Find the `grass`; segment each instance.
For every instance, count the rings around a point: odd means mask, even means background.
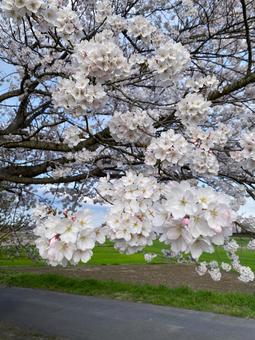
[[[99,281],[91,279],[72,278],[54,274],[15,273],[10,273],[3,271],[0,277],[0,283],[9,286],[24,287],[44,289],[82,295],[106,297],[115,299],[149,303],[160,305],[203,311],[207,311],[241,317],[255,318],[255,294],[235,293],[223,293],[204,291],[194,291],[188,287],[171,288],[160,286],[143,285],[123,283],[112,281]]]
[[[38,259],[34,260],[30,258],[24,249],[17,251],[15,247],[9,247],[8,249],[4,248],[0,248],[0,266],[28,266],[44,266],[44,262],[38,258]]]
[[[94,251],[94,255],[88,264],[99,265],[109,265],[130,264],[145,264],[144,255],[140,253],[130,255],[120,254],[113,246],[110,242],[108,242],[101,246],[97,246]],[[168,247],[157,241],[155,241],[153,245],[144,249],[145,253],[154,253],[162,256],[161,250]],[[153,259],[152,263],[156,264],[157,263],[169,263],[169,260],[164,258],[161,256]]]

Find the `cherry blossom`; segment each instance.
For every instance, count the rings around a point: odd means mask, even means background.
[[[210,113],[210,102],[206,101],[201,94],[194,94],[190,93],[180,101],[177,106],[178,114],[183,124],[187,125],[196,124],[194,125],[201,124],[208,118],[208,117]]]
[[[74,215],[65,214],[64,216],[58,215],[46,215],[41,216],[41,222],[34,231],[35,235],[39,236],[35,242],[41,256],[44,259],[50,264],[54,266],[59,265],[66,266],[69,262],[75,265],[81,261],[85,263],[89,261],[93,254],[93,249],[95,246],[96,242],[103,243],[105,240],[106,231],[104,227],[94,227],[92,220],[92,215],[87,209]]]

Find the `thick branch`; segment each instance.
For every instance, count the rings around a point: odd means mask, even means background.
[[[22,94],[24,92],[20,89],[16,90],[15,90],[4,93],[5,94],[0,95],[0,102],[1,102],[8,99],[15,97],[16,97]]]
[[[248,75],[251,71],[252,63],[252,49],[250,37],[250,32],[249,25],[247,19],[247,13],[245,0],[239,0],[241,1],[243,14],[245,29],[246,34],[246,38],[248,53],[248,66],[247,73]]]
[[[62,152],[79,151],[83,149],[84,148],[93,150],[93,149],[97,143],[98,144],[99,140],[104,140],[110,138],[109,128],[105,128],[105,129],[84,141],[80,142],[78,145],[73,148],[71,148],[66,144],[62,143],[58,143],[43,141],[38,141],[34,140],[14,142],[8,141],[0,141],[0,146],[2,146],[6,148],[19,148],[39,150],[52,151]]]
[[[255,73],[250,73],[250,74],[241,79],[240,79],[225,87],[224,87],[222,91],[214,91],[209,94],[208,99],[209,100],[214,101],[232,93],[243,88],[248,85],[255,82]]]
[[[37,178],[21,177],[13,175],[4,175],[0,174],[0,180],[10,182],[29,185],[27,184],[51,184],[64,183],[68,183],[80,181],[93,177],[104,177],[107,175],[100,169],[96,169],[87,173],[71,176],[62,177],[58,178]]]

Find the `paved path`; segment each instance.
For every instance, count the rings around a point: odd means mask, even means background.
[[[79,339],[86,340],[190,340],[210,340],[214,339],[225,340],[255,340],[255,321],[212,314],[158,306],[81,296],[39,290],[20,288],[0,288],[0,320],[14,323],[16,326],[33,329],[48,335],[64,337],[73,340]]]

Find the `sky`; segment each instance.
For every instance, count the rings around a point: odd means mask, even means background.
[[[251,199],[247,199],[247,201],[245,205],[241,207],[240,212],[246,216],[255,216],[255,200]],[[100,222],[102,221],[106,213],[106,208],[105,208],[101,206],[90,206],[95,214],[96,219],[99,223]],[[9,65],[8,65],[0,60],[0,74],[7,74],[13,72],[15,69]],[[2,87],[0,83],[0,93],[1,93],[7,88],[8,84],[3,84]]]
[[[255,201],[252,199],[247,199],[246,203],[245,205],[241,207],[240,212],[241,213],[245,215],[246,216],[254,216],[255,218]]]

